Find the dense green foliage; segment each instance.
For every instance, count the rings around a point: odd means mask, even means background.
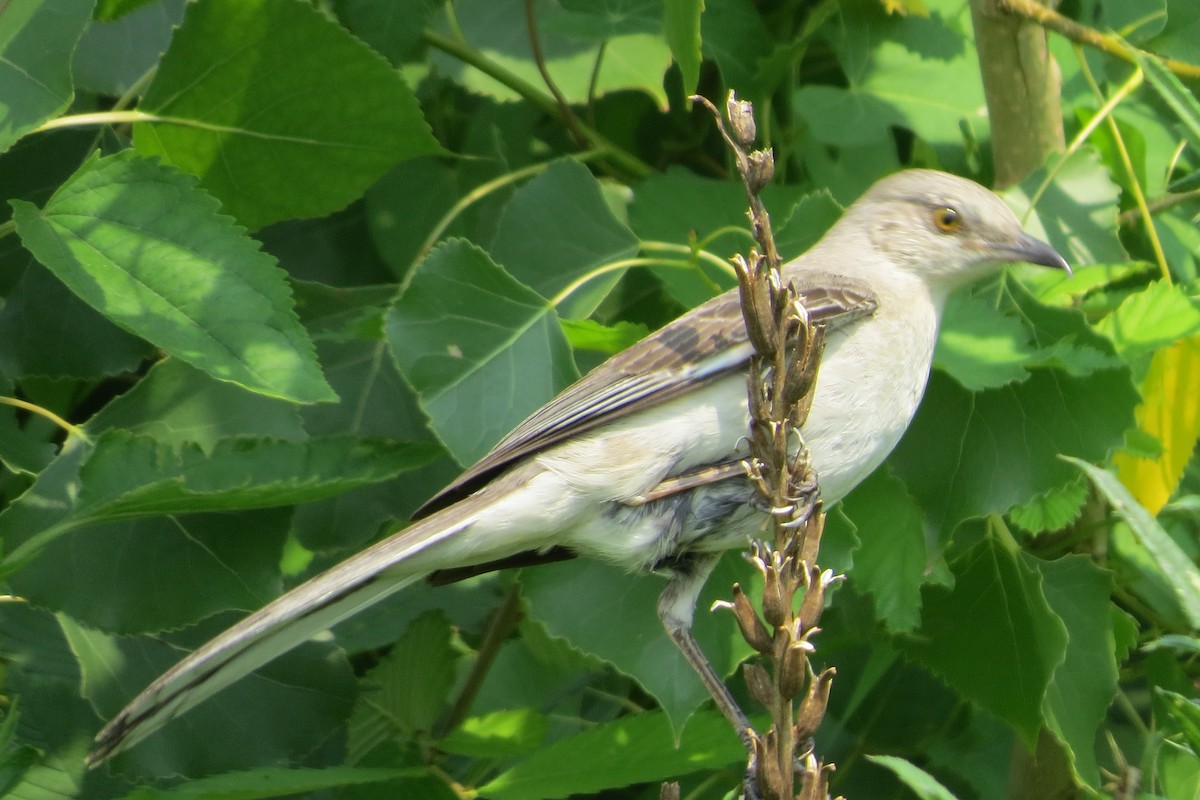
[[[721,798],[738,786],[745,753],[653,616],[660,579],[574,561],[407,590],[246,679],[107,766],[87,772],[82,759],[102,722],[181,654],[307,576],[399,527],[419,504],[579,373],[733,282],[726,257],[749,246],[743,197],[710,116],[686,99],[694,91],[721,100],[730,87],[755,103],[779,168],[766,196],[784,255],[800,253],[877,177],[904,166],[933,166],[990,182],[989,124],[966,0],[538,0],[533,20],[515,0],[9,0],[0,3],[0,566],[6,602],[0,603],[0,794],[17,798],[316,797],[657,798],[659,780],[680,778],[687,798]],[[833,790],[854,798],[998,798],[1123,787],[1140,771],[1139,797],[1192,798],[1200,794],[1200,706],[1195,702],[1200,619],[1200,476],[1191,462],[1200,425],[1200,228],[1200,101],[1155,55],[1200,64],[1200,8],[1194,0],[1067,0],[1060,11],[1152,54],[1124,61],[1053,35],[1068,148],[1005,196],[1077,269],[1073,278],[1019,267],[951,302],[928,391],[913,427],[890,461],[832,513],[822,560],[848,577],[833,593],[814,661],[839,670],[817,750],[838,764]],[[702,599],[696,633],[736,694],[745,695],[735,667],[749,653],[730,617],[703,611],[749,571],[736,552],[725,560]]]

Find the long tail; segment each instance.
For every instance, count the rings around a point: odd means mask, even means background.
[[[409,560],[471,526],[488,505],[475,496],[419,522],[322,573],[254,613],[190,654],[151,684],[102,729],[86,762],[92,767],[141,741],[176,717],[261,666],[358,611],[384,599],[430,571],[426,564],[414,565]]]

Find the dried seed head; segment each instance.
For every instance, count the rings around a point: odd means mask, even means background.
[[[754,649],[763,654],[771,653],[772,647],[772,638],[770,633],[759,617],[749,598],[742,590],[739,584],[735,583],[733,587],[733,601],[729,606],[734,613],[737,622],[744,638]]]
[[[809,684],[808,689],[797,713],[794,731],[797,742],[813,737],[823,720],[828,703],[833,679],[836,671],[831,666],[812,678]]]
[[[756,139],[756,124],[753,111],[753,106],[750,102],[737,100],[735,94],[731,91],[728,98],[726,110],[735,141],[744,148],[750,147]]]
[[[745,179],[749,190],[755,194],[761,192],[763,188],[769,184],[773,177],[774,169],[773,150],[755,150],[748,155]]]
[[[756,663],[747,662],[743,664],[743,676],[751,697],[764,708],[771,709],[774,705],[775,696],[770,677],[765,668]]]

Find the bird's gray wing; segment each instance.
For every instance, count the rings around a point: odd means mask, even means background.
[[[752,352],[740,310],[738,291],[731,291],[710,300],[607,361],[568,388],[521,423],[478,462],[419,509],[415,516],[420,518],[471,494],[512,463],[562,440],[695,389],[730,372],[743,368]],[[877,298],[864,282],[816,270],[798,270],[788,273],[813,322],[832,330],[874,313]]]

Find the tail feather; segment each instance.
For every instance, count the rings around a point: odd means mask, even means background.
[[[131,747],[183,713],[254,670],[360,610],[386,598],[428,572],[429,568],[408,563],[412,558],[470,526],[478,517],[478,509],[466,509],[462,503],[443,513],[428,518],[384,540],[306,582],[251,615],[187,656],[138,695],[99,733],[87,763],[92,767]]]

